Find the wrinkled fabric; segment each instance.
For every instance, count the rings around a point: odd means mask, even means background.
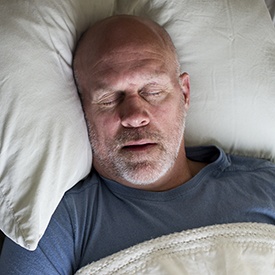
[[[88,275],[92,274],[103,275],[124,275],[136,274],[143,275],[192,275],[196,274],[227,275],[271,275],[275,273],[275,226],[264,224],[242,223],[235,224],[226,224],[200,228],[177,233],[148,241],[117,253],[94,263],[88,265],[77,272],[76,275]]]

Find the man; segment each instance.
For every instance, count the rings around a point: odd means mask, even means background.
[[[167,33],[155,23],[138,17],[122,15],[108,18],[95,24],[84,35],[78,45],[75,55],[74,65],[75,75],[87,121],[93,153],[93,169],[88,177],[67,192],[52,218],[48,228],[37,249],[33,252],[27,251],[8,240],[5,241],[0,263],[0,267],[4,274],[71,274],[88,263],[95,261],[138,243],[170,233],[215,224],[239,222],[250,222],[275,223],[275,166],[270,162],[227,155],[220,149],[216,147],[184,148],[184,122],[190,99],[188,74],[181,73],[175,49]]]
[[[103,176],[128,186],[155,191],[161,191],[170,189],[189,180],[203,165],[191,161],[186,158],[183,137],[185,116],[189,103],[189,75],[181,74],[175,50],[169,36],[157,25],[152,22],[126,16],[110,18],[97,24],[87,33],[79,44],[76,54],[74,66],[77,81],[90,131],[90,137],[93,148],[94,159],[93,164],[96,170]]]

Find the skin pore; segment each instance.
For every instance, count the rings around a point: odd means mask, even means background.
[[[145,190],[162,191],[171,189],[184,183],[193,177],[205,164],[187,160],[184,145],[184,129],[186,113],[188,109],[190,96],[189,77],[186,73],[180,74],[178,61],[175,49],[167,33],[159,26],[151,21],[137,17],[125,15],[107,18],[93,25],[82,37],[77,47],[74,62],[74,71],[88,126],[93,155],[93,165],[99,174],[109,179],[114,180],[124,185]]]

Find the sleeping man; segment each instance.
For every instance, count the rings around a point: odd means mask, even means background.
[[[87,121],[93,154],[93,168],[89,176],[66,193],[54,214],[46,231],[35,251],[27,251],[9,240],[5,240],[0,262],[1,274],[71,274],[87,264],[144,241],[174,232],[216,224],[242,222],[275,223],[275,165],[267,161],[228,155],[221,149],[214,146],[186,148],[184,142],[184,127],[190,99],[189,75],[181,72],[175,48],[166,31],[154,22],[134,16],[121,15],[108,18],[93,25],[82,37],[75,52],[74,65],[75,76]]]

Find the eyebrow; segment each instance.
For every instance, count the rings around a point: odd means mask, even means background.
[[[110,85],[108,82],[103,80],[103,81],[97,83],[95,88],[89,91],[92,96],[92,101],[97,101],[99,100],[106,95],[121,92],[124,90],[118,89],[114,86]],[[144,82],[148,82],[147,83],[143,83],[143,88],[147,86],[154,85],[158,84],[159,82],[157,81],[161,81],[160,85],[161,85],[168,82],[170,78],[168,74],[166,72],[162,71],[157,71],[150,74],[151,75],[148,74],[144,76]]]

